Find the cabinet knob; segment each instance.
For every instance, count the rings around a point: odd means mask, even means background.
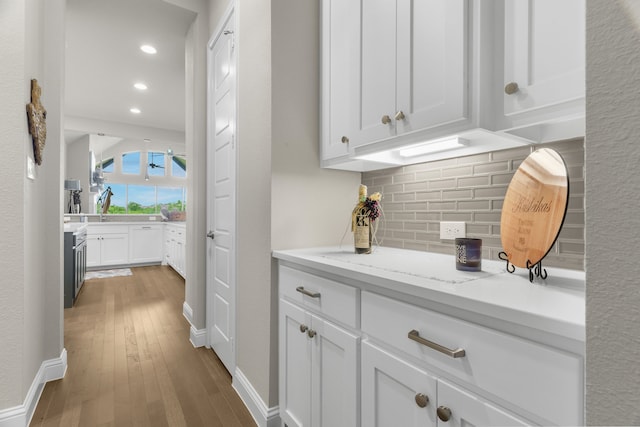
[[[405,115],[404,115],[403,111],[398,111],[395,116],[395,119],[399,121],[399,120],[403,120],[405,119]]]
[[[418,393],[415,397],[415,401],[417,405],[421,408],[423,408],[427,406],[429,402],[429,400],[428,396],[422,393]]]
[[[518,84],[515,82],[510,82],[505,86],[504,90],[507,95],[511,95],[517,92],[518,92],[519,88]]]
[[[316,331],[315,331],[311,329],[310,328],[307,332],[308,337],[310,338],[314,338],[316,335]]]
[[[206,237],[213,239],[215,238],[215,235],[213,231],[209,231],[206,235]]]
[[[451,410],[447,407],[443,406],[439,406],[437,409],[437,415],[440,420],[444,422],[446,422],[450,420],[452,414]]]
[[[301,333],[305,333],[308,329],[309,328],[305,325],[303,324],[302,323],[299,327]]]
[[[343,143],[349,143],[349,138],[346,136],[342,136],[341,141]]]
[[[384,125],[391,123],[391,119],[389,115],[383,115],[381,119],[382,124],[386,124]]]

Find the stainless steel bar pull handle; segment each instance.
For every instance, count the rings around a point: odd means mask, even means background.
[[[453,358],[458,358],[465,357],[465,350],[460,348],[453,350],[428,340],[424,338],[420,337],[418,330],[413,330],[408,333],[408,338],[419,343],[449,356]]]
[[[296,288],[296,291],[313,298],[320,298],[320,293],[307,290],[302,286],[300,286]]]

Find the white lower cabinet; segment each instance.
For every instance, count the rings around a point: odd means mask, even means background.
[[[280,408],[283,425],[289,427],[341,427],[350,427],[359,425],[358,418],[358,355],[359,337],[336,325],[284,299],[280,299]]]
[[[100,226],[90,225],[87,229],[87,268],[118,265],[124,265],[129,263],[129,234],[127,226]]]
[[[171,224],[165,224],[164,246],[165,254],[164,258],[165,263],[169,265],[184,278],[186,277],[186,234],[184,226],[180,226]]]
[[[456,316],[430,309],[427,301],[397,292],[381,295],[370,285],[364,285],[355,278],[333,273],[312,273],[306,266],[279,265],[279,400],[282,423],[286,427],[329,426],[360,427],[582,425],[584,406],[584,365],[582,355],[556,347],[557,343],[542,343],[535,337],[519,336]]]

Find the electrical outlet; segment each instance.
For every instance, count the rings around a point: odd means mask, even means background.
[[[457,221],[441,221],[440,224],[440,239],[445,239],[452,240],[456,238],[462,238],[466,237],[466,223]]]

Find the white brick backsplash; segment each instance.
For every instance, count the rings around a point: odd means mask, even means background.
[[[497,259],[501,250],[500,225],[502,204],[511,178],[521,163],[537,146],[527,146],[482,154],[363,173],[363,183],[369,187],[369,194],[379,190],[383,195],[382,204],[384,214],[377,237],[383,246],[442,253],[453,253],[452,241],[439,239],[440,221],[465,221],[468,237],[478,237],[483,239],[483,258]],[[584,270],[584,142],[581,138],[544,145],[556,150],[563,156],[569,172],[570,188],[570,198],[564,225],[557,242],[543,261],[543,266],[552,266]]]

